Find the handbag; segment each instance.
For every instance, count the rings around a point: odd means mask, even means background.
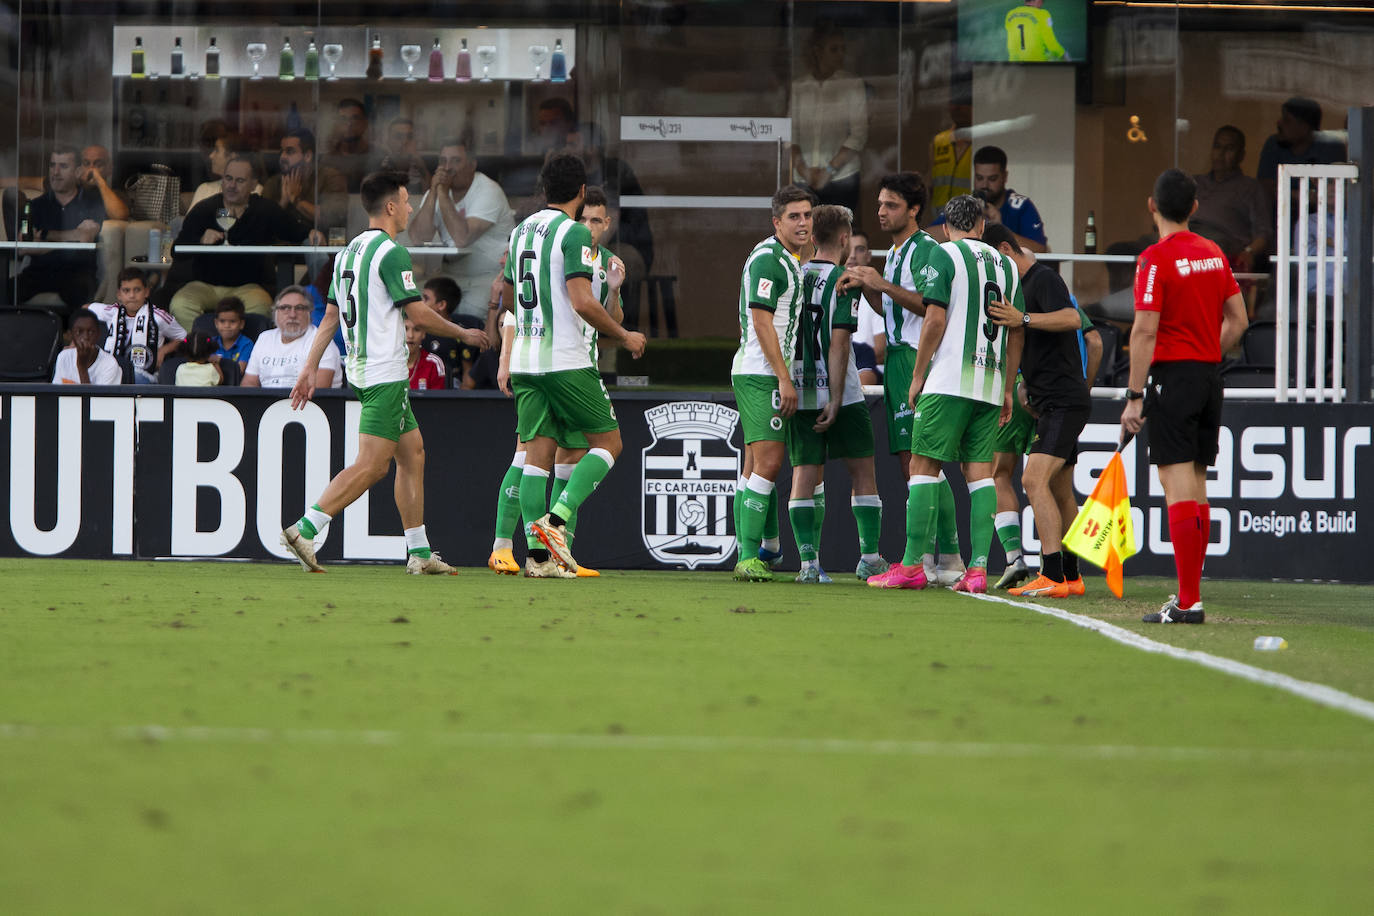
[[[160,163],[154,163],[149,166],[150,171],[141,173],[131,178],[126,187],[130,194],[131,219],[169,224],[180,214],[180,179],[170,167]]]

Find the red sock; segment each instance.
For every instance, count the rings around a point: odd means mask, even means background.
[[[1198,503],[1199,517],[1199,527],[1201,535],[1201,542],[1199,546],[1198,562],[1199,579],[1205,564],[1207,548],[1210,541],[1210,505],[1206,503]]]
[[[1190,500],[1174,503],[1168,507],[1170,538],[1173,545],[1178,584],[1177,601],[1179,608],[1188,609],[1199,600],[1201,564],[1200,547],[1205,550],[1205,541],[1199,526],[1200,516],[1198,503]]]

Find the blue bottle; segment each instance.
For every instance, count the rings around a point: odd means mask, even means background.
[[[566,59],[561,40],[557,38],[552,54],[550,65],[550,81],[557,83],[567,82],[567,74]]]

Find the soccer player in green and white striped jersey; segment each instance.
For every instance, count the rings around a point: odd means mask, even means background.
[[[898,455],[904,480],[910,476],[913,406],[907,400],[925,308],[919,289],[922,272],[939,243],[918,226],[927,201],[926,185],[919,172],[907,171],[884,176],[880,182],[877,217],[880,229],[891,234],[891,244],[882,275],[870,267],[852,267],[840,285],[845,289],[861,284],[869,305],[884,317],[887,340],[883,382],[890,453]],[[927,576],[950,586],[965,572],[960,554],[952,489],[941,470],[936,532],[937,538],[922,557]]]
[[[622,448],[618,424],[595,363],[597,334],[622,345],[637,358],[644,351],[645,336],[622,327],[605,309],[592,290],[600,253],[587,227],[574,220],[586,199],[585,166],[577,156],[561,154],[550,157],[541,170],[539,181],[549,205],[524,221],[512,232],[504,273],[506,307],[514,310],[516,329],[510,364],[511,384],[516,398],[518,435],[527,448],[520,488],[521,509],[529,530],[526,575],[533,577],[561,577],[555,557],[567,572],[579,569],[569,549],[567,521],[609,471]],[[558,444],[577,432],[585,436],[589,450],[576,464],[551,510],[544,488],[555,461]]]
[[[915,407],[912,471],[908,489],[907,546],[902,561],[871,585],[890,588],[924,588],[928,579],[918,563],[928,540],[938,499],[938,472],[943,461],[959,461],[970,491],[970,561],[965,575],[953,586],[956,591],[986,593],[986,567],[993,531],[996,497],[991,473],[997,427],[1011,420],[1014,381],[1022,347],[1023,330],[995,324],[985,311],[992,303],[1009,303],[1024,312],[1018,274],[1011,260],[980,240],[984,227],[983,203],[969,194],[953,198],[944,209],[949,240],[931,255],[921,287],[927,310],[909,395]]]
[[[599,242],[610,234],[611,220],[606,195],[600,187],[587,187],[580,221],[589,231],[598,250],[591,278],[593,293],[614,321],[620,322],[623,317],[619,290],[627,276],[624,263]],[[511,466],[503,478],[498,496],[495,539],[487,567],[500,574],[518,574],[521,568],[513,556],[513,534],[520,515],[520,487],[525,464],[525,445],[518,438]],[[550,501],[556,504],[566,486],[577,463],[588,450],[587,439],[580,433],[571,433],[566,440],[560,440],[555,457],[553,488]],[[510,396],[510,362],[515,335],[516,322],[513,314],[506,312],[501,332],[500,367],[497,378],[499,388]],[[575,531],[576,515],[575,511],[567,520],[567,534],[570,546]],[[598,577],[599,572],[579,564],[576,577]],[[590,356],[595,362],[595,330]],[[499,301],[501,292],[493,288],[494,301]]]
[[[315,555],[313,538],[331,519],[385,476],[393,459],[396,463],[395,499],[405,532],[408,574],[457,574],[429,545],[424,524],[424,444],[410,405],[404,327],[406,317],[430,333],[459,337],[474,333],[448,321],[422,302],[408,252],[395,242],[395,236],[406,228],[411,211],[404,173],[378,172],[366,176],[360,188],[361,201],[369,216],[369,228],[354,238],[336,258],[326,311],[291,393],[292,408],[300,410],[313,395],[317,368],[342,319],[346,346],[345,369],[350,384],[361,403],[357,460],[334,477],[300,520],[282,531],[282,543],[307,571],[324,572]]]
[[[863,580],[888,569],[878,552],[882,513],[873,466],[874,442],[872,423],[852,356],[851,335],[857,326],[860,299],[857,287],[843,292],[837,288],[849,253],[853,215],[846,206],[824,205],[813,209],[812,230],[816,256],[803,266],[803,298],[792,380],[798,394],[798,411],[787,420],[787,448],[794,469],[789,512],[802,563],[797,583],[827,583],[831,581],[820,568],[819,551],[825,503],[824,464],[828,457],[844,459],[852,485],[852,508],[858,531],[861,557],[855,574]]]
[[[777,557],[776,481],[784,458],[785,420],[797,410],[797,392],[791,380],[790,363],[794,349],[802,287],[799,253],[810,240],[812,192],[793,184],[779,189],[772,198],[771,211],[775,234],[755,246],[742,269],[738,309],[740,342],[732,364],[732,385],[740,414],[745,446],[743,475],[735,495],[735,518],[738,554],[733,577],[745,581],[769,581],[773,577],[764,556]]]

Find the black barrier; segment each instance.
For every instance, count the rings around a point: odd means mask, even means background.
[[[357,402],[339,392],[325,392],[305,411],[292,411],[279,392],[22,386],[0,385],[0,493],[7,525],[0,526],[0,555],[99,558],[207,557],[265,559],[284,558],[276,536],[354,455]],[[1227,402],[1218,463],[1209,473],[1212,527],[1206,574],[1213,577],[1374,580],[1358,535],[1359,515],[1374,512],[1373,406]],[[742,447],[732,398],[727,395],[645,392],[614,396],[625,446],[616,466],[578,515],[577,556],[589,567],[729,569],[735,560],[731,504]],[[427,392],[413,399],[426,444],[426,521],[432,543],[458,565],[481,565],[490,551],[497,490],[515,442],[513,404],[496,393]],[[388,478],[331,524],[319,554],[328,562],[400,561],[405,551]],[[1141,439],[1123,452],[1140,552],[1126,564],[1128,574],[1173,574],[1163,495]],[[827,511],[821,561],[834,574],[852,570],[857,560],[856,534],[842,462],[826,466]],[[882,543],[884,556],[899,557],[904,543],[905,485],[884,441],[881,404],[874,404],[879,488],[885,504]],[[1116,447],[1120,404],[1099,402],[1084,433],[1074,482],[1081,499]],[[786,514],[789,473],[779,483],[782,539],[795,568],[795,554]],[[949,467],[964,533],[967,502],[957,468]],[[1032,554],[1038,546],[1029,509],[1023,511],[1023,539]],[[994,544],[991,568],[1001,569],[1000,549]]]

